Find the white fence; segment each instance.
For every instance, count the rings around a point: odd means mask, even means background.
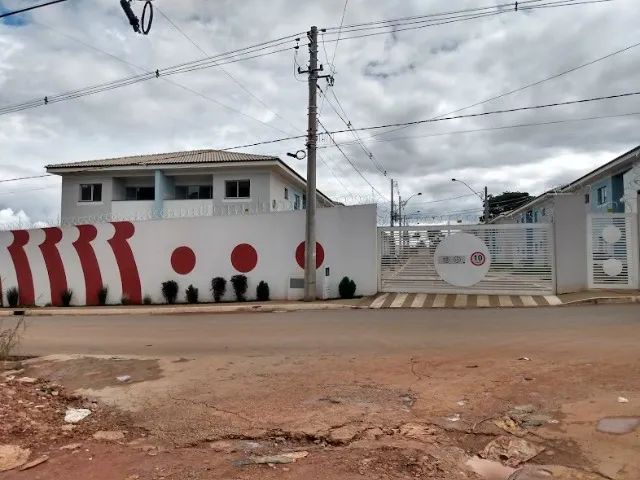
[[[593,289],[600,288],[633,289],[638,288],[638,216],[634,214],[590,214],[587,220],[587,238],[588,286]]]
[[[548,224],[512,224],[508,225],[458,225],[407,227],[379,227],[379,290],[386,292],[463,293],[480,294],[502,294],[525,295],[555,293],[553,226]],[[485,275],[474,284],[462,287],[451,284],[444,280],[437,270],[435,252],[439,244],[456,233],[465,233],[477,237],[486,248],[490,265]]]

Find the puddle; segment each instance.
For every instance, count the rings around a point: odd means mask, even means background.
[[[507,480],[512,473],[517,469],[504,466],[500,462],[488,460],[475,456],[467,460],[466,465],[468,467],[479,476],[486,480]]]
[[[600,420],[599,421],[596,428],[598,432],[613,434],[627,434],[632,432],[640,426],[640,417],[607,417]]]

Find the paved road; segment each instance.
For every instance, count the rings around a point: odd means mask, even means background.
[[[537,344],[566,351],[579,343],[581,348],[590,347],[597,351],[604,343],[618,345],[622,348],[638,348],[640,341],[640,308],[636,305],[603,305],[559,308],[444,310],[362,310],[311,312],[157,316],[95,317],[30,317],[20,353],[38,355],[63,353],[68,354],[207,355],[224,353],[243,354],[257,353],[368,352],[385,353],[435,350],[457,347],[472,350],[479,346],[501,348],[529,348]]]

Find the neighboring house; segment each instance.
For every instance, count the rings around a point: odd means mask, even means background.
[[[557,195],[579,195],[584,199],[585,213],[639,213],[640,185],[640,145],[574,181],[564,186],[540,195],[525,205],[494,219],[491,223],[553,223],[554,202]]]
[[[46,167],[48,173],[60,175],[62,180],[61,219],[66,222],[88,218],[127,219],[215,214],[276,211],[304,209],[306,205],[306,180],[278,158],[270,156],[211,150],[192,151],[133,156],[50,165]],[[317,207],[332,207],[335,203],[318,191],[317,196]]]

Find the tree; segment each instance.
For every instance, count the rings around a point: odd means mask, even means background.
[[[506,191],[499,195],[489,195],[489,212],[490,218],[494,218],[500,214],[508,212],[526,204],[534,198],[527,192],[510,192]],[[483,216],[481,220],[485,220]]]

